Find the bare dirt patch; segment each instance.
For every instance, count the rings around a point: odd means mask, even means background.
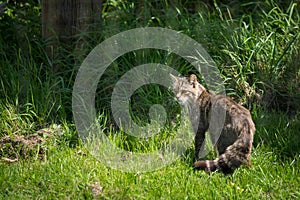
[[[33,157],[40,159],[43,159],[45,155],[45,150],[43,146],[44,140],[42,137],[36,134],[32,134],[27,136],[19,135],[12,135],[6,136],[0,139],[0,155],[1,161],[3,161],[7,163],[11,163],[19,161],[21,159]]]

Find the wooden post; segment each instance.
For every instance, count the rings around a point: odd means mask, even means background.
[[[50,49],[47,49],[47,53],[51,58],[55,54],[55,50],[57,42],[64,43],[72,43],[75,35],[82,32],[86,32],[91,31],[91,27],[96,28],[94,27],[100,28],[99,21],[100,23],[101,18],[102,0],[42,0],[42,34],[44,39],[50,39],[51,42]],[[95,24],[92,26],[90,25]]]

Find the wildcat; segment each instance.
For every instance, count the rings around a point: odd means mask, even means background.
[[[255,127],[251,117],[250,113],[247,109],[233,101],[232,99],[223,95],[217,95],[209,91],[197,81],[197,77],[193,74],[186,78],[184,77],[178,77],[170,74],[173,82],[173,91],[179,103],[184,105],[188,108],[189,116],[193,128],[196,133],[195,138],[195,158],[197,159],[204,148],[205,132],[208,131],[211,136],[212,140],[216,140],[215,148],[219,153],[219,157],[213,160],[204,160],[195,162],[193,167],[209,172],[218,171],[227,174],[233,173],[234,170],[243,164],[250,164],[250,157]],[[218,140],[214,139],[214,135],[218,135],[217,131],[221,134]]]

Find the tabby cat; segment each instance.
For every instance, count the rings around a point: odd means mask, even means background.
[[[250,157],[255,127],[251,117],[250,113],[247,109],[233,101],[232,99],[223,95],[217,95],[209,91],[197,81],[196,75],[192,74],[187,78],[183,77],[171,76],[173,83],[173,91],[180,104],[186,105],[188,109],[190,120],[196,133],[195,138],[195,157],[197,160],[204,149],[205,133],[208,131],[217,151],[218,151],[220,156],[213,160],[204,160],[195,162],[193,167],[209,172],[218,171],[227,174],[233,173],[234,170],[243,164],[250,164]],[[221,137],[215,140],[216,135]]]

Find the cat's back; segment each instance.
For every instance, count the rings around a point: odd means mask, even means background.
[[[237,103],[232,99],[231,98],[224,95],[214,95],[211,99],[212,107],[212,111],[221,115],[222,113],[225,114],[226,120],[236,124],[240,123],[241,125],[245,123],[248,123],[253,130],[255,130],[255,126],[254,124],[249,110]]]

